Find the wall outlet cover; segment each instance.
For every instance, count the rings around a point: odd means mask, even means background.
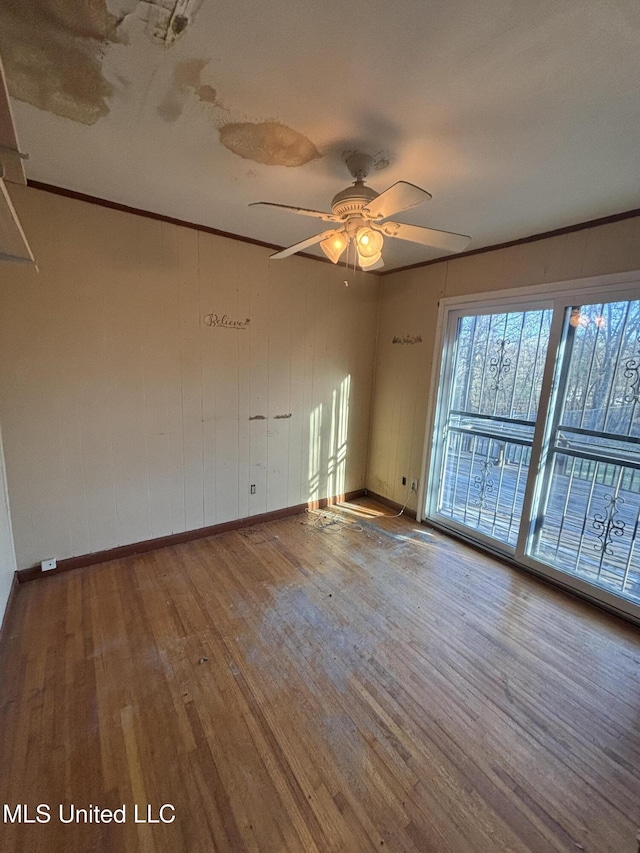
[[[46,559],[41,561],[41,569],[43,572],[52,570],[57,567],[57,562],[56,558]]]

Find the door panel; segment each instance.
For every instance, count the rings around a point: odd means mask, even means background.
[[[640,550],[638,536],[640,509],[640,301],[619,301],[576,306],[567,309],[563,362],[557,366],[561,384],[549,438],[548,449],[528,552],[535,559],[640,603]]]
[[[517,540],[550,328],[551,309],[538,309],[491,314],[459,316],[452,331],[452,356],[447,397],[442,406],[441,418],[444,446],[439,459],[438,479],[441,485],[434,510],[437,516],[450,523],[474,530],[512,550]]]

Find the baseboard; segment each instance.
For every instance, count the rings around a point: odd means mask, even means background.
[[[19,583],[17,572],[15,572],[12,579],[12,582],[0,626],[0,649],[3,646],[8,623],[10,611],[12,607],[13,602]]]
[[[364,489],[358,489],[335,497],[327,498],[214,525],[195,529],[101,551],[59,560],[56,569],[44,573],[39,565],[20,570],[16,573],[17,583],[23,583],[51,576],[68,571],[164,548],[242,528],[299,514],[309,509],[316,509],[361,497],[366,493]]]
[[[404,507],[400,504],[392,500],[367,489],[366,492],[367,496],[386,506],[399,512],[403,511],[403,515],[416,519],[416,511],[406,507]]]

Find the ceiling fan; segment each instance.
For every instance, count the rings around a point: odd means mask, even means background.
[[[356,263],[363,269],[372,270],[383,267],[382,250],[385,236],[414,242],[448,252],[462,252],[472,238],[464,235],[424,227],[389,221],[389,217],[432,198],[430,193],[408,182],[399,181],[380,194],[363,183],[373,164],[373,157],[355,152],[344,161],[355,180],[353,184],[335,195],[331,203],[331,213],[307,209],[270,202],[254,202],[250,206],[260,205],[278,208],[336,224],[334,228],[322,232],[271,255],[272,259],[282,259],[317,244],[333,263],[337,263],[345,250],[353,245]]]

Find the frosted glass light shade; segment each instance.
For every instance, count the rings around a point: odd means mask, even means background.
[[[356,237],[358,252],[361,258],[371,258],[380,254],[384,243],[383,235],[379,232],[367,227],[363,227],[358,230]]]
[[[345,234],[339,231],[335,231],[331,236],[319,243],[320,247],[324,253],[333,263],[337,263],[348,243],[348,239]]]
[[[379,263],[381,260],[381,252],[379,252],[373,256],[367,258],[360,255],[358,260],[359,266],[363,269],[367,269],[377,266],[375,265],[383,266]]]

